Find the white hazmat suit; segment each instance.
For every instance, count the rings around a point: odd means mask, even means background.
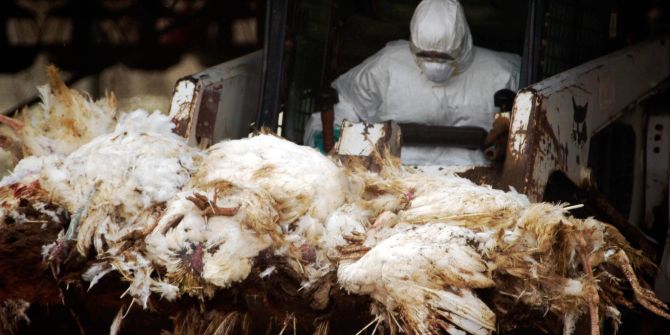
[[[411,21],[411,42],[401,40],[388,43],[386,47],[335,80],[332,85],[338,91],[339,101],[334,108],[336,128],[345,119],[355,122],[363,121],[377,123],[391,120],[399,123],[415,123],[445,126],[476,126],[489,131],[492,126],[494,111],[493,98],[495,91],[506,88],[517,90],[520,64],[520,56],[472,46],[472,39],[461,4],[453,0],[424,0],[417,7]],[[451,147],[404,146],[401,154],[402,162],[411,165],[486,165],[482,151]],[[308,122],[304,139],[305,144],[313,145],[315,136],[321,128],[321,119],[316,113]]]

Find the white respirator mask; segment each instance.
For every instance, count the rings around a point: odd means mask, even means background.
[[[425,62],[424,60],[421,64],[422,71],[427,78],[431,81],[437,83],[444,83],[453,76],[455,68],[448,62]]]
[[[455,75],[456,70],[454,57],[442,52],[426,50],[422,50],[415,46],[413,42],[410,42],[410,49],[415,58],[417,64],[425,76],[431,81],[435,83],[443,83],[445,82]]]

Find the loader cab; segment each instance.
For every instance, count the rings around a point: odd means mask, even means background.
[[[272,0],[267,2],[265,23],[266,73],[271,81],[265,81],[259,123],[280,130],[282,135],[295,142],[301,143],[305,122],[319,107],[319,93],[335,79],[384,47],[388,42],[400,39],[409,40],[409,23],[418,0],[342,0],[338,1],[308,0]],[[573,1],[557,0],[461,0],[471,31],[475,45],[495,50],[509,52],[523,56],[520,87],[527,86],[643,39],[651,33],[645,21],[646,11],[655,4],[654,0],[631,3],[626,1],[584,0]]]
[[[266,19],[266,46],[273,46],[273,39],[279,39],[283,33],[285,42],[274,46],[283,48],[283,65],[281,82],[265,82],[262,111],[268,113],[259,117],[259,123],[275,126],[274,120],[279,118],[272,110],[281,110],[281,121],[276,124],[282,135],[295,142],[301,143],[305,124],[308,118],[322,106],[321,94],[337,77],[379,51],[389,42],[402,39],[409,40],[409,23],[419,0],[373,0],[357,1],[351,0],[335,1],[300,0],[288,1],[275,0],[268,2],[268,13],[285,13],[285,19],[276,17]],[[526,0],[462,1],[475,43],[480,46],[521,55],[523,51],[528,5]],[[273,19],[286,21],[284,31],[273,26]],[[275,97],[279,102],[273,101],[270,96]],[[270,74],[274,79],[280,76]]]

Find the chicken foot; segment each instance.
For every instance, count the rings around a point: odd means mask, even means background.
[[[219,207],[216,203],[217,196],[217,192],[215,190],[214,200],[209,200],[204,194],[195,193],[191,196],[188,196],[187,199],[193,203],[201,210],[205,211],[205,215],[210,216],[233,216],[237,213],[238,209],[237,207],[230,208],[224,207]]]
[[[587,296],[589,307],[591,322],[591,335],[600,335],[599,301],[599,295],[596,286],[596,282],[594,277],[585,239],[581,234],[577,234],[576,237],[577,243],[579,247],[579,254],[581,258],[584,271],[587,275],[589,281],[588,286],[588,292]]]
[[[4,115],[0,114],[0,123],[2,123],[6,124],[15,131],[19,131],[24,127],[24,123],[21,121]]]
[[[612,256],[612,263],[620,268],[630,284],[634,292],[636,300],[644,307],[655,314],[670,320],[670,314],[667,312],[668,308],[662,301],[657,298],[653,292],[641,286],[639,282],[629,259],[624,250],[620,250]]]

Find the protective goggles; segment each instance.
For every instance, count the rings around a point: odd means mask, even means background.
[[[429,51],[420,49],[413,44],[411,41],[410,46],[411,51],[417,58],[421,58],[427,61],[441,63],[453,62],[456,59],[449,54],[435,51]]]

